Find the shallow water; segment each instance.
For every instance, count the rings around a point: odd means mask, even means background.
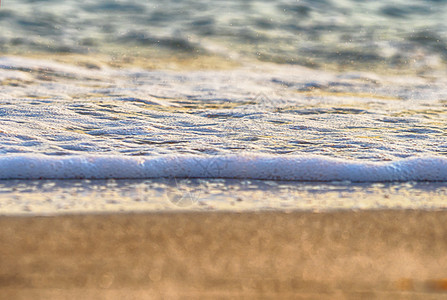
[[[211,193],[208,184],[221,178],[315,181],[385,182],[402,181],[447,181],[447,87],[446,72],[447,26],[444,21],[447,16],[445,1],[356,1],[352,0],[286,1],[163,1],[159,3],[127,1],[29,1],[3,1],[0,11],[0,141],[0,179],[29,179],[24,186],[34,186],[32,179],[76,179],[138,178],[141,185],[165,177],[188,180],[192,177],[212,178],[199,183],[199,190]],[[385,204],[389,186],[375,187],[349,184],[342,189],[351,196],[343,198],[340,193],[331,194],[332,186],[320,183],[325,195],[289,192],[265,187],[265,183],[257,182],[259,194],[244,191],[244,183],[225,182],[221,188],[235,188],[235,194],[258,200],[242,201],[247,209],[285,208],[283,198],[311,199],[308,206],[298,201],[291,204],[291,209],[318,209],[355,208],[362,203],[368,208],[399,207],[398,201]],[[433,191],[392,183],[404,187],[403,208],[443,208],[443,183],[432,183]],[[27,201],[48,203],[36,193],[25,194],[11,190],[17,181],[5,181],[1,213],[23,212]],[[108,210],[106,202],[88,204],[94,197],[89,186],[80,182],[88,192],[82,205],[74,200],[80,193],[76,186],[50,190],[49,200],[75,192],[67,211],[83,210],[84,203],[91,210]],[[120,192],[137,189],[132,184],[115,189],[102,182],[99,189],[110,190],[112,194],[101,194],[100,199],[117,199],[118,207],[125,210],[141,209]],[[153,199],[143,209],[168,206],[150,187]],[[236,196],[223,195],[222,210],[236,200]],[[59,200],[41,209],[46,212],[59,209]],[[176,194],[168,184],[161,190]],[[13,200],[19,193],[25,195],[19,202]],[[423,199],[437,199],[433,205]],[[332,195],[333,202],[321,200]],[[128,198],[137,199],[133,190]],[[33,189],[44,190],[38,183]]]
[[[179,211],[227,211],[238,212],[276,210],[297,211],[295,210],[318,212],[340,210],[391,209],[445,210],[447,206],[445,199],[447,195],[447,188],[444,183],[419,183],[415,182],[397,183],[354,183],[346,182],[314,183],[274,181],[214,179],[163,179],[141,180],[115,180],[14,180],[0,181],[0,215],[45,215],[79,213],[141,212],[146,211],[156,212]]]
[[[324,155],[329,157],[380,161],[425,155],[445,156],[447,152],[446,136],[447,120],[447,87],[445,78],[427,78],[404,76],[381,76],[371,73],[334,73],[295,66],[282,66],[270,64],[247,65],[229,70],[170,71],[133,69],[113,69],[105,66],[96,70],[41,60],[4,56],[0,61],[0,73],[2,92],[0,96],[1,132],[0,152],[4,154],[21,153],[56,155],[102,154],[127,155],[196,154],[219,155],[245,153],[295,155]]]

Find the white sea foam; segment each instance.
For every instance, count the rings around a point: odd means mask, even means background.
[[[425,157],[405,159],[392,162],[371,162],[353,161],[315,156],[296,156],[252,155],[244,155],[214,156],[197,156],[193,155],[141,157],[109,156],[54,156],[32,155],[9,155],[0,157],[0,179],[77,179],[81,178],[90,179],[142,179],[171,177],[180,178],[223,178],[310,181],[341,181],[364,182],[415,181],[447,181],[447,158],[437,157]]]
[[[145,178],[178,177],[237,178],[322,181],[342,180],[365,181],[447,180],[445,132],[447,116],[444,100],[447,92],[443,78],[435,80],[416,77],[400,77],[388,78],[374,74],[334,73],[297,67],[268,64],[247,65],[228,71],[157,71],[105,68],[88,72],[86,68],[47,61],[13,57],[0,58],[0,77],[2,88],[0,99],[0,179],[61,178]]]
[[[447,95],[446,82],[442,77],[437,79],[405,76],[388,77],[366,73],[336,73],[309,69],[297,66],[280,66],[272,64],[248,64],[231,70],[209,71],[175,71],[101,68],[97,70],[50,61],[15,57],[1,57],[0,62],[0,154],[91,155],[127,155],[146,156],[190,154],[228,155],[249,152],[257,154],[322,155],[331,157],[372,161],[393,160],[419,155],[432,156],[446,155],[445,132],[447,121],[445,101]]]

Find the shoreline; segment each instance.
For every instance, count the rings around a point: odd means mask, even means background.
[[[435,297],[447,291],[447,211],[396,210],[376,210],[372,211],[300,212],[269,211],[259,212],[184,212],[68,215],[40,217],[35,216],[23,217],[0,216],[0,239],[3,243],[0,249],[0,296],[12,299],[38,298],[65,299],[84,297],[92,299],[119,298],[124,295],[130,299],[146,296],[163,297],[274,297],[323,297],[331,298],[369,296],[391,297],[406,295]]]
[[[446,210],[447,187],[441,182],[356,183],[346,182],[308,182],[220,179],[168,179],[136,180],[111,180],[0,180],[0,216],[49,216],[81,214],[154,213],[209,212],[243,212],[270,211],[333,212],[337,211],[409,209],[431,211]]]

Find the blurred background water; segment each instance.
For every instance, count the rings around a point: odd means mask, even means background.
[[[119,55],[132,52],[144,55],[166,55],[198,57],[208,55],[220,55],[232,60],[253,59],[284,64],[296,64],[319,68],[377,68],[425,71],[435,69],[444,68],[447,57],[447,5],[445,0],[373,1],[343,0],[305,0],[295,1],[231,0],[221,1],[187,0],[138,1],[134,0],[90,0],[86,1],[24,0],[9,1],[4,0],[0,12],[0,52],[5,53],[55,52],[60,53],[110,53]]]

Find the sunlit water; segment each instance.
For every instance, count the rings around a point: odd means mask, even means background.
[[[0,159],[4,167],[0,172],[1,179],[51,178],[139,178],[152,187],[144,177],[229,177],[250,179],[333,181],[447,180],[447,82],[446,78],[447,28],[447,4],[444,1],[162,1],[156,3],[136,1],[3,1],[0,11]],[[243,205],[236,200],[244,195],[247,199],[264,198],[266,191],[274,190],[277,204],[241,201],[246,208],[285,208],[282,198],[315,200],[287,202],[291,208],[356,208],[354,198],[372,192],[376,200],[366,201],[363,207],[383,207],[387,188],[363,186],[340,205],[339,199],[323,203],[304,192],[293,198],[293,192],[271,188],[258,187],[264,196],[242,189],[221,197],[228,199],[223,206],[217,205],[217,196],[204,199],[214,199],[216,207],[233,207],[228,203]],[[443,208],[443,183],[437,183],[430,197],[436,197],[436,204],[426,205],[410,196],[414,188],[403,186],[408,193],[403,207]],[[11,189],[14,181],[5,181],[3,197],[17,200],[15,208],[2,202],[1,213],[32,210],[25,200],[37,195],[18,198]],[[48,206],[40,211],[55,211],[63,201],[50,200],[76,186],[50,190]],[[164,170],[154,170],[147,166],[152,160],[167,157],[170,162]],[[211,194],[217,189],[211,181],[199,182],[200,192]],[[138,209],[140,203],[115,199],[122,209]],[[182,158],[198,158],[197,167],[180,163]],[[286,164],[281,158],[290,159],[292,171],[274,168]],[[162,185],[162,194],[176,194],[175,189]],[[90,210],[107,210],[103,204],[91,204]],[[110,163],[97,161],[98,157],[108,156]],[[159,191],[153,186],[144,199]],[[87,187],[87,197],[93,198],[92,187]],[[73,204],[67,211],[84,210]],[[322,157],[313,168],[314,157]],[[134,185],[129,189],[136,200]],[[223,186],[238,186],[228,181]],[[162,202],[160,209],[172,202]],[[349,184],[341,188],[349,191]],[[400,207],[389,202],[389,207]],[[135,157],[129,162],[121,160]],[[163,199],[154,194],[153,199]]]
[[[53,155],[111,154],[124,155],[198,154],[221,155],[247,152],[288,155],[312,154],[371,161],[393,160],[418,155],[446,155],[447,101],[446,79],[442,78],[427,78],[400,76],[389,77],[357,72],[335,73],[289,66],[267,64],[240,67],[222,71],[150,71],[138,69],[111,69],[106,67],[96,70],[59,64],[48,61],[5,57],[0,59],[0,74],[3,86],[0,98],[1,154],[34,153]]]

